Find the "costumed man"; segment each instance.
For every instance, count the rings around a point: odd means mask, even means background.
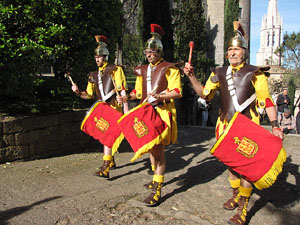
[[[279,128],[277,120],[277,114],[275,106],[269,93],[268,83],[268,79],[264,72],[264,68],[260,68],[247,64],[246,60],[248,56],[248,49],[247,44],[243,36],[244,32],[239,22],[234,21],[234,27],[236,35],[229,41],[226,56],[230,63],[229,67],[213,68],[211,74],[204,87],[201,84],[196,77],[192,66],[187,62],[183,71],[189,78],[197,94],[208,101],[212,99],[218,89],[220,93],[221,105],[216,126],[216,138],[218,139],[229,123],[234,114],[238,111],[245,116],[257,124],[259,124],[259,117],[258,108],[265,108],[272,126],[272,131],[274,135],[283,138],[282,132]],[[229,167],[229,181],[234,195],[222,205],[225,209],[232,210],[238,207],[238,211],[229,221],[230,224],[243,225],[246,221],[247,205],[253,189],[252,184],[242,176]]]
[[[128,111],[128,104],[123,104],[123,110],[122,105],[118,104],[116,99],[116,95],[119,91],[122,95],[126,96],[127,85],[124,73],[122,67],[114,65],[108,64],[109,51],[107,47],[108,40],[106,36],[101,35],[97,35],[95,38],[98,46],[95,50],[95,61],[98,67],[98,71],[90,72],[88,75],[88,83],[85,91],[80,91],[77,85],[74,83],[72,87],[73,92],[78,96],[83,99],[96,99],[108,103],[111,107],[119,112],[125,111],[124,113]],[[101,177],[105,178],[109,178],[109,173],[110,169],[117,167],[116,166],[113,156],[117,149],[112,150],[112,148],[105,145],[104,146],[103,164],[99,170],[95,172],[95,175]]]
[[[144,185],[146,188],[151,189],[151,193],[144,201],[145,205],[152,206],[156,205],[159,203],[161,196],[161,188],[164,181],[164,175],[166,167],[166,163],[164,150],[166,145],[177,143],[177,134],[176,111],[174,99],[182,97],[182,93],[180,72],[175,63],[166,62],[162,57],[163,53],[163,46],[160,38],[164,35],[164,31],[162,27],[156,24],[151,24],[151,33],[152,37],[147,41],[144,50],[145,57],[149,61],[148,65],[139,66],[135,68],[134,72],[137,77],[136,78],[135,88],[127,97],[118,97],[119,102],[126,102],[129,100],[140,99],[142,104],[146,98],[154,107],[162,120],[165,121],[168,126],[168,133],[166,138],[161,143],[156,145],[148,151],[150,154],[150,161],[154,172],[153,179],[151,182]]]

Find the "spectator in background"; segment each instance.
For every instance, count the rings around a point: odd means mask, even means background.
[[[189,78],[183,77],[183,83],[182,94],[183,92],[182,103],[183,107],[182,107],[184,118],[184,124],[187,125],[197,125],[197,113],[195,113],[197,109],[196,107],[197,107],[195,103],[196,99],[196,94],[188,79]]]
[[[285,108],[283,113],[278,116],[278,120],[280,128],[283,132],[285,134],[296,134],[296,129],[295,131],[296,123],[295,118],[291,115],[290,110],[287,108]]]
[[[285,88],[282,92],[282,94],[279,94],[279,95],[276,102],[277,108],[278,116],[283,113],[285,108],[289,108],[288,107],[291,103],[291,102],[288,96],[287,97],[288,90],[286,89]]]
[[[297,134],[300,134],[300,95],[297,100],[295,106],[296,104],[296,108],[298,105],[298,112],[296,116],[296,126]]]
[[[198,105],[198,108],[201,112],[201,126],[207,126],[209,111],[209,103],[204,99],[200,97],[199,97],[197,101]]]

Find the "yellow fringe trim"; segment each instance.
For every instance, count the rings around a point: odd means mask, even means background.
[[[261,178],[258,181],[254,182],[253,183],[257,189],[261,190],[269,187],[273,185],[273,184],[276,180],[278,175],[282,172],[282,168],[283,164],[286,160],[286,153],[283,147],[282,147],[279,153],[277,158],[268,172]]]
[[[166,128],[161,135],[159,135],[154,139],[150,142],[143,146],[139,149],[138,150],[135,154],[133,158],[132,157],[131,162],[133,162],[149,151],[156,145],[160,144],[163,139],[165,138],[168,133],[168,129]]]
[[[117,151],[120,145],[124,138],[124,134],[122,133],[121,133],[114,143],[112,147],[112,156],[114,156],[114,155]]]

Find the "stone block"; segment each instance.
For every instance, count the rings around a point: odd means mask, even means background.
[[[11,146],[4,148],[0,148],[0,163],[4,163],[10,161],[25,159],[27,159],[29,156],[29,150],[28,145],[23,145],[25,146]]]
[[[4,117],[3,124],[3,133],[6,134],[21,132],[23,131],[23,125],[21,124],[19,119],[12,117],[6,117],[5,119]]]
[[[1,147],[10,146],[14,146],[16,145],[15,134],[4,134],[2,139],[3,141],[3,146],[0,145]]]
[[[74,116],[75,113],[72,111],[66,111],[68,112],[63,112],[59,114],[59,124],[63,124],[72,123],[73,121],[77,121],[76,120]]]
[[[48,151],[46,148],[46,145],[44,141],[40,142],[30,143],[29,146],[29,152],[31,153],[30,158],[36,158],[45,157],[43,156],[47,155]]]
[[[5,146],[5,142],[3,136],[4,136],[3,133],[3,122],[0,122],[0,148],[6,147]]]
[[[38,142],[42,142],[48,139],[49,131],[50,130],[44,129],[42,130],[37,130],[21,133],[16,134],[16,145],[21,145]]]
[[[42,129],[47,127],[56,126],[59,124],[59,115],[57,114],[53,115],[41,116],[33,117],[23,118],[21,122],[24,131],[29,131],[38,129]]]

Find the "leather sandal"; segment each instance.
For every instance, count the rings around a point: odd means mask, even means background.
[[[237,212],[228,222],[229,224],[234,225],[244,225],[246,222],[247,210],[247,206],[249,201],[249,197],[242,196],[241,195],[239,199]]]
[[[113,156],[112,159],[109,166],[110,166],[110,169],[116,169],[117,167]]]
[[[153,189],[154,183],[154,181],[152,181],[143,185],[146,189]],[[163,185],[163,183],[161,183],[161,188]]]
[[[145,199],[144,199],[143,203],[147,206],[151,207],[155,206],[159,204],[161,199],[161,183],[160,183],[153,181],[153,185],[152,190],[149,196]]]
[[[233,196],[223,204],[223,208],[229,210],[233,210],[238,206],[239,194],[239,189],[237,188],[233,188]]]
[[[99,171],[97,171],[93,174],[96,176],[98,176],[104,178],[109,178],[109,174],[110,166],[111,161],[105,160],[102,166]]]

